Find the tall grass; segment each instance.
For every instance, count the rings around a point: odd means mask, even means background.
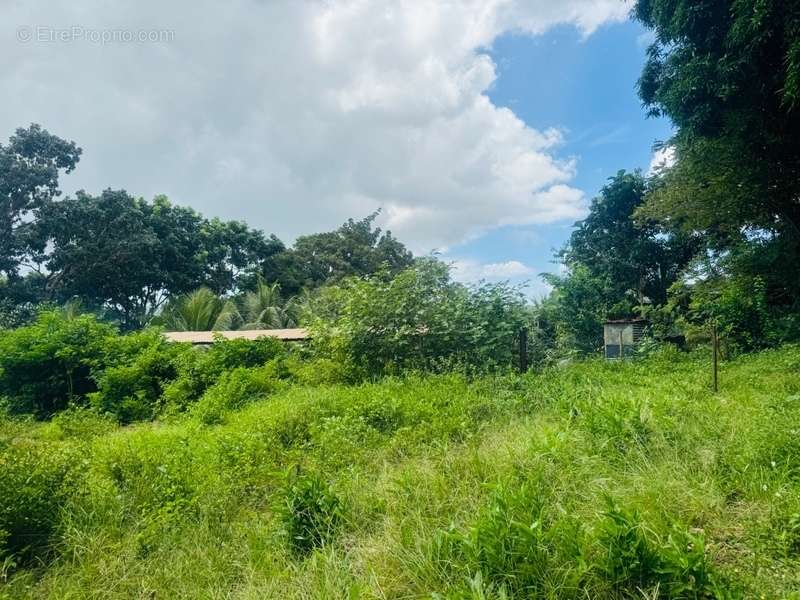
[[[221,384],[213,407],[166,422],[121,427],[76,411],[45,424],[6,420],[0,427],[0,544],[4,549],[2,594],[12,597],[97,598],[713,598],[800,598],[800,452],[800,348],[784,348],[724,364],[720,394],[709,393],[709,372],[704,358],[663,354],[641,362],[611,363],[592,361],[538,374],[498,376],[469,380],[457,375],[395,378],[357,386],[282,387],[247,404],[238,397],[250,389]],[[35,532],[35,545],[18,541]]]

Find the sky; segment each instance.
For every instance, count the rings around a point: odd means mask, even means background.
[[[209,216],[243,220],[290,243],[297,235],[333,229],[349,217],[361,217],[381,208],[380,223],[420,255],[434,251],[453,265],[456,279],[528,282],[530,296],[547,292],[539,274],[559,269],[552,258],[609,176],[622,169],[650,168],[654,142],[670,137],[669,122],[646,118],[634,90],[649,40],[647,32],[627,18],[631,6],[620,0],[257,0],[110,3],[103,0],[76,0],[58,4],[41,0],[0,0],[0,140],[34,121],[85,150],[77,170],[61,179],[66,194],[82,189],[94,194],[110,187],[148,198],[162,193]]]

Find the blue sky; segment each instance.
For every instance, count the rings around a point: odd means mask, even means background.
[[[487,93],[493,103],[510,109],[528,125],[540,130],[555,126],[564,132],[564,142],[556,152],[563,157],[574,156],[577,160],[577,174],[570,184],[584,191],[588,200],[596,196],[608,178],[620,170],[649,169],[654,142],[669,138],[671,130],[667,119],[647,118],[636,93],[635,86],[645,59],[648,36],[637,23],[627,22],[605,25],[585,39],[574,26],[561,25],[541,36],[506,34],[497,39],[488,53],[497,66],[498,77]],[[553,249],[563,246],[572,229],[571,221],[543,225],[507,226],[496,229],[473,241],[450,248],[447,255],[481,263],[500,263],[517,260],[539,272],[556,272],[558,267],[552,261]],[[535,277],[530,289],[534,295],[542,289]],[[520,276],[516,281],[530,278]]]

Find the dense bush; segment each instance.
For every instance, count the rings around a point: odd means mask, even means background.
[[[280,359],[274,359],[262,367],[238,367],[222,373],[217,382],[207,389],[203,395],[190,407],[190,414],[197,418],[205,424],[209,425],[221,422],[226,412],[240,408],[246,404],[273,393],[281,387],[281,381],[289,377],[289,373]]]
[[[69,448],[47,444],[32,445],[27,443],[6,445],[0,442],[0,560],[8,556],[26,561],[46,551],[51,541],[51,536],[59,521],[59,511],[69,492],[67,484],[70,471],[74,467],[77,457]]]
[[[502,284],[467,287],[450,280],[448,267],[439,261],[424,260],[393,278],[377,276],[367,279],[348,279],[339,286],[326,288],[312,306],[313,320],[311,327],[317,352],[342,364],[355,379],[413,369],[440,370],[459,366],[482,371],[509,366],[514,362],[516,337],[527,318],[524,300],[519,289]]]
[[[81,316],[74,318],[66,318],[57,312],[43,312],[32,325],[12,330],[0,332],[0,396],[5,396],[8,410],[12,413],[31,413],[43,418],[67,407],[71,401],[78,401],[97,388],[92,373],[105,366],[116,332],[111,326],[100,323],[92,316]]]
[[[335,369],[323,368],[321,372],[294,359],[287,363],[290,353],[286,345],[274,338],[261,338],[256,341],[219,339],[207,349],[167,342],[158,329],[153,328],[121,335],[112,327],[89,315],[73,316],[63,311],[42,312],[33,324],[13,330],[0,331],[0,400],[9,414],[31,414],[39,418],[48,418],[72,405],[89,405],[99,413],[112,416],[121,423],[150,419],[167,409],[181,411],[202,397],[205,392],[219,383],[204,405],[208,409],[238,406],[256,390],[274,387],[275,382],[289,376],[289,363],[300,379],[308,381],[336,378]],[[269,372],[228,374],[236,369],[245,370],[263,366],[271,361],[275,362]],[[244,375],[253,381],[239,387],[239,401],[235,396],[236,380]]]
[[[640,590],[656,590],[657,597],[667,599],[724,598],[726,587],[715,572],[707,559],[703,537],[676,526],[669,535],[662,538],[649,528],[635,511],[625,511],[612,502],[601,523],[598,544],[601,555],[601,572],[613,589],[633,594]]]
[[[192,403],[200,398],[225,372],[240,368],[251,368],[261,366],[278,357],[286,356],[289,351],[284,343],[275,338],[265,337],[254,340],[225,340],[220,337],[207,349],[201,349],[181,354],[176,362],[177,378],[164,389],[164,403],[173,410],[184,410]]]
[[[101,412],[114,415],[119,421],[126,423],[136,420],[152,418],[160,407],[160,401],[166,386],[177,378],[179,365],[194,351],[190,346],[183,344],[171,344],[164,339],[159,330],[151,329],[110,339],[109,365],[95,375],[98,391],[89,394],[91,405]]]

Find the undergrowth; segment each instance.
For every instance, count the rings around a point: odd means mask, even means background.
[[[49,422],[4,418],[0,429],[0,597],[18,598],[361,598],[800,598],[800,381],[800,348],[788,347],[723,363],[720,393],[710,393],[707,357],[662,352],[642,361],[619,363],[589,361],[537,373],[469,379],[459,375],[408,376],[351,386],[284,382],[277,363],[246,366],[171,392],[174,398],[196,396],[192,409],[160,421],[124,426],[89,409],[72,408]]]

